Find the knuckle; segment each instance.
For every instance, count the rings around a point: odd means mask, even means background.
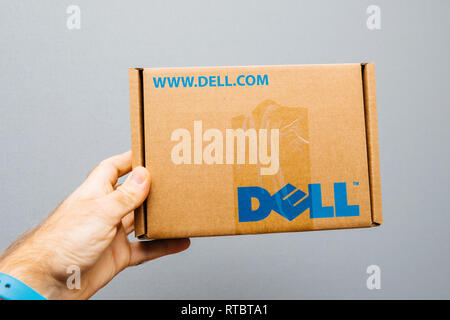
[[[109,168],[111,165],[111,161],[110,163],[109,159],[105,159],[101,161],[100,161],[97,167],[98,168]]]
[[[138,197],[138,195],[136,191],[130,188],[126,188],[124,185],[122,185],[116,189],[119,192],[120,196],[118,197],[120,201],[126,204],[133,203],[135,202]]]
[[[101,160],[98,164],[98,167],[101,167],[107,165],[108,161],[107,163],[108,160],[106,159]]]
[[[102,160],[98,165],[96,169],[99,169],[106,172],[110,175],[118,175],[118,169],[115,164],[113,160],[111,158],[107,158],[109,159]]]

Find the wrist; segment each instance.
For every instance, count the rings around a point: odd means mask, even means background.
[[[8,300],[48,300],[35,290],[23,282],[16,278],[4,273],[0,273],[0,298]]]
[[[14,257],[8,257],[0,262],[0,272],[8,275],[24,283],[44,297],[48,299],[59,299],[63,289],[60,283],[54,279],[42,268],[36,267],[36,264],[27,262],[26,263],[22,262],[19,263],[14,261]]]

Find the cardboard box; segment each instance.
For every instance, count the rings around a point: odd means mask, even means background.
[[[382,223],[379,158],[374,64],[361,64],[221,67],[179,68],[129,68],[133,166],[141,165],[149,168],[152,176],[152,186],[148,201],[135,211],[135,235],[140,238],[170,238],[265,233],[377,226]]]

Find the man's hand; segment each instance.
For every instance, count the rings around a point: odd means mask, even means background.
[[[146,198],[150,189],[150,175],[146,168],[136,167],[122,185],[116,187],[117,179],[131,171],[131,151],[102,161],[90,174],[84,183],[72,194],[39,226],[18,240],[9,247],[0,259],[0,272],[6,273],[22,281],[49,299],[87,299],[106,284],[117,274],[125,268],[166,255],[182,251],[189,247],[189,239],[160,240],[129,243],[127,235],[134,230],[134,211]],[[69,290],[66,285],[67,268],[74,265],[81,269],[81,290]]]

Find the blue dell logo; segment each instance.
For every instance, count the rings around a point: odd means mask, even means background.
[[[308,184],[308,194],[290,184],[287,184],[272,196],[266,189],[257,186],[245,187],[237,187],[238,202],[239,222],[246,222],[259,221],[265,219],[273,210],[288,220],[291,221],[310,208],[310,218],[320,218],[343,217],[359,216],[359,205],[348,205],[347,196],[347,188],[346,183],[334,183],[334,206],[322,206],[321,184]],[[252,198],[256,198],[259,202],[259,207],[252,211]]]

